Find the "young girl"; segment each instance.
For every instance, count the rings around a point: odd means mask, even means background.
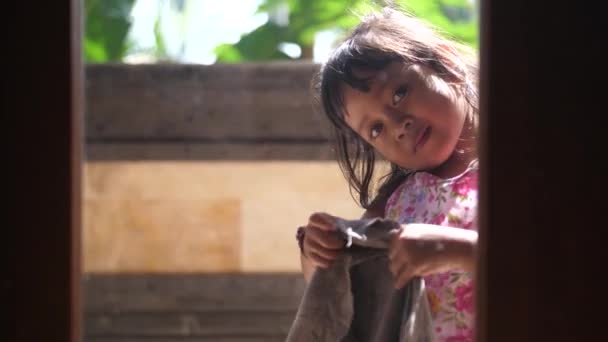
[[[396,10],[385,9],[381,12],[367,16],[346,40],[335,50],[321,70],[318,85],[322,107],[333,125],[340,167],[366,211],[364,217],[383,216],[401,224],[400,233],[391,241],[386,263],[395,280],[395,288],[401,288],[413,277],[423,277],[432,311],[436,341],[469,341],[473,339],[473,284],[474,252],[477,240],[476,225],[477,190],[477,155],[476,146],[478,107],[476,63],[463,47],[441,37],[421,22]],[[322,213],[311,214],[308,225],[299,230],[303,271],[307,281],[315,267],[327,267],[345,246],[335,231],[334,216]],[[370,201],[375,168],[380,157],[391,165],[390,173],[384,177],[374,200]],[[377,264],[357,272],[384,272]],[[389,290],[374,288],[371,284],[365,291],[372,293]],[[370,332],[357,332],[364,341]]]

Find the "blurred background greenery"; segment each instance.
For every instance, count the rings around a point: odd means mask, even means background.
[[[310,60],[321,62],[339,38],[357,24],[357,16],[375,8],[392,3],[435,25],[448,36],[476,48],[478,19],[475,0],[398,0],[394,1],[350,0],[90,0],[84,0],[85,18],[84,56],[87,63],[192,63],[199,64],[257,62],[284,60]]]

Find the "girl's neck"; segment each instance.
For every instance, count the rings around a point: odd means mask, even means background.
[[[477,143],[475,138],[477,129],[476,124],[469,124],[465,123],[465,127],[463,129],[460,140],[451,156],[442,164],[436,168],[428,171],[432,174],[440,178],[451,178],[463,173],[468,169],[472,161],[478,158],[477,149]]]
[[[447,161],[442,164],[438,167],[434,169],[427,171],[430,173],[440,178],[445,179],[455,177],[465,172],[469,167],[473,161],[477,158],[477,154],[473,151],[465,150],[461,152],[454,152]]]

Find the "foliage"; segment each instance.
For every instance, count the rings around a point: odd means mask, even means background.
[[[409,0],[400,2],[404,9],[409,11],[418,17],[423,19],[436,27],[446,36],[476,48],[478,44],[477,31],[477,27],[478,23],[475,9],[469,0]]]
[[[86,63],[96,63],[121,61],[133,44],[128,41],[127,36],[131,26],[130,12],[134,4],[135,0],[84,0],[85,18],[84,55]]]
[[[331,29],[343,33],[357,25],[359,15],[363,15],[368,11],[389,4],[404,9],[436,26],[445,35],[474,47],[477,47],[477,20],[473,6],[468,0],[412,0],[392,1],[346,0],[337,1],[315,0],[265,0],[259,7],[258,12],[269,14],[269,19],[266,23],[255,30],[242,36],[240,41],[235,44],[224,44],[216,47],[217,61],[225,63],[234,63],[248,61],[259,61],[277,59],[290,59],[287,55],[280,50],[281,44],[286,42],[298,44],[303,52],[301,58],[311,59],[315,34],[322,31]],[[282,14],[288,16],[285,24],[280,18]]]
[[[269,15],[269,19],[266,23],[255,30],[242,36],[240,41],[233,45],[227,44],[220,45],[215,50],[218,62],[229,62],[258,61],[274,59],[286,59],[290,58],[279,49],[281,43],[294,43],[300,46],[304,57],[311,57],[315,34],[320,31],[328,29],[346,29],[356,25],[356,19],[351,15],[350,10],[356,7],[362,1],[358,0],[326,1],[322,0],[303,1],[299,0],[266,0],[258,9],[258,13],[265,13]],[[283,15],[287,16],[287,20],[281,19]]]
[[[121,62],[128,53],[139,52],[152,56],[159,61],[170,61],[171,57],[168,52],[166,41],[161,30],[161,22],[162,18],[160,9],[154,21],[153,31],[155,46],[150,48],[138,48],[128,37],[132,22],[131,12],[136,0],[85,0],[85,22],[84,53],[85,63],[96,63]]]
[[[319,32],[332,31],[339,37],[357,24],[359,16],[370,10],[389,4],[402,8],[427,21],[441,30],[445,35],[477,48],[477,16],[471,0],[398,0],[392,1],[350,0],[264,0],[258,9],[258,13],[266,13],[269,19],[265,24],[246,34],[235,44],[221,44],[214,49],[219,63],[229,63],[291,59],[280,47],[285,43],[297,44],[302,52],[300,59],[311,59],[316,36]],[[135,52],[137,47],[127,38],[132,22],[130,14],[136,0],[84,0],[85,18],[84,56],[87,63],[120,62],[130,52]],[[153,32],[155,40],[155,47],[139,50],[159,60],[164,61],[170,60],[166,42],[161,32],[161,15],[159,10],[154,25]],[[172,2],[183,6],[183,1]]]

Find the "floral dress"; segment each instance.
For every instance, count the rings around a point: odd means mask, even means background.
[[[413,223],[423,223],[476,230],[477,194],[477,182],[478,170],[476,162],[464,172],[456,177],[448,179],[443,179],[426,172],[418,172],[411,175],[396,189],[387,202],[386,211],[386,217],[402,224]],[[473,279],[471,274],[460,270],[453,270],[448,272],[435,274],[424,277],[433,319],[433,328],[435,332],[436,341],[456,342],[461,341],[473,341],[474,306],[473,299]]]

